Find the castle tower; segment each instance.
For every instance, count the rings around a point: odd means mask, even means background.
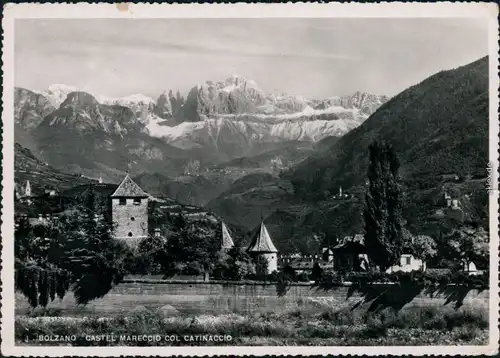
[[[234,245],[234,243],[228,230],[227,226],[222,221],[222,238],[221,249],[223,250],[227,250],[231,249]]]
[[[339,197],[342,197],[342,188],[340,185],[339,192]]]
[[[25,190],[25,196],[27,197],[31,197],[31,188],[29,180],[27,180]]]
[[[248,249],[250,253],[262,258],[266,260],[268,264],[267,275],[277,270],[277,255],[278,251],[274,245],[271,239],[267,229],[262,221],[259,233],[250,245]]]
[[[133,245],[137,244],[141,239],[148,236],[148,195],[127,175],[115,191],[110,195],[111,203],[112,219],[114,227],[114,237],[118,239],[123,239]]]

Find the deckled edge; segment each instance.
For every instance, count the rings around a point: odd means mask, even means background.
[[[5,292],[3,284],[6,278],[13,283],[13,277],[6,276],[6,269],[10,268],[12,272],[12,267],[5,268],[5,246],[2,241],[0,262],[2,274],[0,278],[2,284],[0,293],[1,305],[0,320],[0,332],[2,339],[2,354],[14,356],[50,357],[61,356],[124,356],[123,353],[139,356],[186,356],[204,357],[224,354],[240,356],[261,355],[273,354],[283,356],[294,356],[312,353],[316,356],[321,356],[339,353],[343,356],[360,355],[364,356],[371,355],[379,355],[389,353],[393,356],[405,354],[438,356],[482,354],[494,355],[498,353],[499,336],[498,331],[498,318],[499,310],[498,301],[500,297],[498,290],[498,255],[499,245],[495,246],[496,254],[495,258],[490,246],[490,263],[495,264],[490,266],[490,283],[496,284],[497,290],[496,299],[492,301],[493,293],[490,286],[490,339],[496,339],[492,345],[486,346],[478,346],[474,347],[468,346],[432,347],[434,346],[404,347],[391,346],[381,347],[324,347],[323,352],[318,354],[314,347],[297,347],[302,349],[295,347],[244,347],[240,346],[232,347],[182,347],[178,349],[172,349],[168,347],[159,348],[155,347],[49,347],[14,347],[5,345],[4,333],[13,329],[9,326],[4,327],[5,311]],[[498,57],[491,59],[494,54],[500,55],[498,47],[498,21],[495,28],[489,28],[489,36],[493,29],[497,36],[494,47],[489,49],[490,60],[490,69],[496,70],[495,78],[490,74],[490,102],[492,98],[496,99],[497,105],[490,103],[490,123],[489,133],[490,163],[493,145],[494,151],[497,177],[494,184],[493,201],[490,196],[490,223],[492,220],[498,230],[496,239],[497,243],[500,232],[500,227],[498,223],[499,207],[500,202],[498,196],[498,174],[500,174],[499,161],[500,149],[498,149],[498,142],[500,135],[498,131],[498,115],[500,108],[498,104],[499,97],[498,92],[498,71],[500,67]],[[3,6],[2,31],[2,74],[5,74],[4,70],[10,71],[6,66],[11,60],[4,51],[6,43],[13,47],[13,43],[9,43],[4,26],[9,20],[14,22],[13,18],[5,15],[5,8],[17,5],[23,5],[18,0]],[[10,167],[13,162],[13,152],[12,154],[12,163],[6,163],[6,159],[2,150],[2,166],[1,182],[2,193],[0,230],[3,239],[6,226],[6,215],[5,208],[6,180],[4,173],[6,165]],[[4,103],[11,103],[12,91],[4,91],[6,78],[2,77],[2,123],[0,127],[2,138],[2,149],[6,147],[6,139],[3,121],[13,108],[5,109]],[[355,6],[366,5],[388,5],[392,6],[411,5],[419,7],[427,3],[405,2],[372,2],[363,0],[357,2],[365,4],[345,3],[333,3],[345,6]],[[44,7],[48,5],[54,9],[60,5],[73,5],[89,5],[108,6],[113,4],[98,2],[76,3],[50,3],[42,2]],[[139,6],[150,5],[158,9],[159,2],[127,2]],[[478,4],[474,2],[439,2],[440,6],[449,5]],[[329,5],[324,3],[308,3],[291,1],[283,5],[290,5],[294,4],[301,5]],[[219,3],[235,5],[249,5],[236,1],[220,1]],[[497,7],[493,10],[498,17],[498,6],[493,3],[483,2],[479,5],[492,5]],[[121,13],[129,13],[130,17],[134,17],[133,7],[129,7]],[[497,133],[492,135],[491,130],[492,120],[496,121],[495,126]],[[426,348],[442,349],[442,352],[424,352]],[[202,1],[193,1],[189,4],[198,5],[208,5]],[[176,6],[180,4],[170,1],[167,5]],[[491,320],[493,310],[495,314],[496,321]],[[249,3],[253,5],[271,5],[271,4]],[[492,208],[495,217],[491,218]],[[490,238],[493,226],[490,225]],[[466,348],[472,348],[477,350],[471,351]],[[496,79],[497,87],[492,81]],[[219,8],[223,4],[216,4]],[[492,143],[493,138],[498,141]],[[13,199],[13,193],[11,198],[8,194],[9,199]],[[14,56],[7,51],[9,56]],[[8,76],[14,77],[9,72]],[[410,17],[408,15],[399,17]],[[272,4],[274,6],[282,4]],[[13,144],[11,150],[13,151]]]

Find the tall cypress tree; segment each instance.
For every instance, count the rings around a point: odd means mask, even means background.
[[[365,224],[365,245],[369,256],[372,262],[377,265],[384,271],[398,260],[401,254],[402,246],[402,231],[403,227],[402,214],[402,192],[398,172],[400,165],[392,146],[376,141],[369,147],[368,188],[365,198],[364,220]]]

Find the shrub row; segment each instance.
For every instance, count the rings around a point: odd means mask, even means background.
[[[411,285],[415,287],[420,287],[425,288],[452,285],[463,286],[472,289],[489,289],[489,272],[484,272],[477,275],[469,275],[468,273],[459,271],[435,272],[415,271],[409,272],[396,272],[392,273],[370,272],[353,272],[342,275],[332,272],[328,272],[323,275],[317,284],[323,288],[327,288],[342,285],[348,282],[355,286],[365,286],[371,284],[381,283],[386,284]]]

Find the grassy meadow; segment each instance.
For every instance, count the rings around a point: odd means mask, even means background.
[[[131,345],[135,346],[166,345],[319,345],[325,346],[354,345],[483,345],[488,343],[488,314],[481,310],[469,309],[456,310],[446,307],[419,307],[405,308],[398,312],[389,308],[376,312],[347,309],[336,310],[322,307],[314,309],[306,308],[294,309],[279,313],[261,313],[250,315],[232,313],[215,315],[191,315],[169,316],[161,311],[142,308],[131,313],[108,318],[102,317],[59,317],[57,310],[46,310],[16,318],[15,333],[17,345],[72,345],[76,346],[103,345]],[[218,342],[198,342],[186,341],[185,337],[191,335],[221,335],[231,338]],[[160,340],[146,341],[130,341],[117,339],[122,335],[131,336],[157,336]],[[39,341],[38,336],[72,336],[71,341],[57,342]],[[117,340],[97,340],[92,337],[113,335]],[[177,336],[178,340],[170,338]]]

